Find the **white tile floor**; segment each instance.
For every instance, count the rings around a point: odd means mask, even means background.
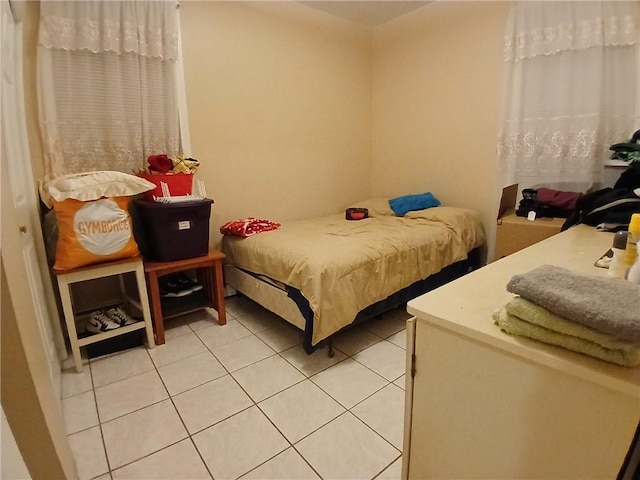
[[[334,340],[335,356],[331,359],[323,348],[308,356],[301,347],[302,332],[242,296],[227,299],[228,325],[220,327],[213,310],[206,310],[166,321],[166,344],[151,350],[140,347],[87,361],[89,366],[80,375],[72,369],[63,371],[63,416],[81,479],[320,479],[400,479],[403,426],[406,311],[399,309],[345,331]]]

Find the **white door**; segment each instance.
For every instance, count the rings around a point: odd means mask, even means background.
[[[23,260],[27,271],[27,277],[41,335],[43,347],[47,354],[51,379],[57,394],[55,398],[60,399],[61,374],[61,363],[56,349],[51,321],[47,308],[46,300],[35,247],[34,236],[40,232],[40,224],[38,216],[37,197],[34,186],[27,139],[24,105],[22,67],[22,24],[15,22],[10,3],[6,0],[1,0],[2,25],[1,29],[2,45],[1,57],[2,75],[0,80],[1,100],[1,153],[10,168],[3,169],[2,175],[8,175],[16,218],[20,219],[20,225],[16,226],[21,232]],[[12,224],[2,228],[13,228]]]
[[[13,433],[5,415],[4,409],[2,407],[0,430],[2,433],[2,442],[0,442],[1,456],[2,461],[0,464],[0,477],[4,480],[27,480],[32,478],[26,466],[23,458],[16,443]]]

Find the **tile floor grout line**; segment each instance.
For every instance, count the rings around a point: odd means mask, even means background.
[[[203,352],[196,352],[181,358],[172,361],[162,365],[157,365],[155,359],[150,355],[152,363],[153,363],[154,367],[159,368],[174,364],[180,361],[196,356]],[[205,344],[197,333],[193,331],[189,332],[194,334],[198,341],[203,344],[206,349],[208,349],[207,345]],[[153,348],[162,348],[166,343],[163,345],[157,345]],[[186,336],[188,334],[184,334],[179,336],[175,338],[177,338]]]
[[[278,453],[269,459],[252,469],[242,474],[243,476],[268,462],[285,451],[289,448],[293,448],[296,452],[303,460],[314,472],[320,479],[324,479],[317,470],[300,451],[296,448],[296,444],[300,443],[303,440],[338,418],[348,410],[346,410],[317,428],[302,437],[295,442],[291,442],[288,437],[284,434],[267,414],[259,407],[261,406],[257,404],[255,405],[273,426],[282,436],[289,445],[286,449]],[[307,378],[296,384],[298,384],[310,379]]]
[[[95,382],[92,381],[93,389],[94,391],[124,380],[143,374],[147,373],[155,368],[155,365],[152,358],[150,357],[149,350],[144,346],[138,346],[133,348],[118,352],[115,352],[110,354],[97,357],[93,360],[96,361],[101,360],[105,361],[111,358],[116,358],[119,354],[124,354],[135,351],[145,351],[149,357],[151,364],[152,368],[141,372],[136,373],[136,374],[105,383],[105,385],[95,386]],[[92,371],[92,380],[93,378],[93,369]]]
[[[98,420],[100,425],[111,422],[118,419],[152,406],[163,402],[171,397],[171,396],[157,368],[154,363],[154,368],[145,372],[140,373],[115,381],[94,389],[93,392],[96,403],[96,411],[98,415]],[[140,407],[107,420],[102,420],[100,417],[100,410],[98,407],[98,398],[95,391],[117,383],[126,381],[132,378],[142,376],[154,371],[154,369],[167,394],[167,398],[162,398],[142,407]]]
[[[308,379],[315,384],[317,387],[331,398],[342,406],[349,411],[359,405],[379,392],[383,389],[387,387],[392,383],[382,377],[387,384],[379,388],[356,403],[353,406],[349,407],[344,406],[338,399],[333,397],[329,392],[324,389],[319,385],[311,378]]]
[[[345,408],[343,412],[332,418],[294,442],[292,442],[288,438],[261,407],[257,403],[256,405],[260,411],[278,431],[285,439],[291,446],[293,446],[317,431],[331,422],[347,411]]]
[[[180,395],[190,392],[198,388],[220,379],[227,375],[231,375],[229,374],[231,373],[227,372],[217,377],[210,379],[199,384],[182,391],[178,392],[174,394],[169,393],[170,397],[174,397]],[[162,380],[162,375],[161,378]]]
[[[113,478],[112,472],[114,471],[111,466],[104,436],[103,425],[109,422],[157,404],[168,399],[171,400],[173,406],[185,430],[187,437],[160,449],[119,467],[120,468],[140,460],[154,454],[179,442],[191,437],[185,424],[159,371],[158,366],[154,361],[149,352],[149,349],[145,349],[153,368],[145,372],[142,372],[132,376],[112,382],[106,384],[96,388],[93,376],[93,371],[91,367],[92,362],[88,358],[88,366],[90,370],[91,382],[95,409],[102,443],[102,447],[105,457],[107,472],[98,475],[97,477],[108,474],[110,478]],[[102,420],[98,406],[96,390],[117,383],[153,371],[154,369],[165,390],[168,397],[127,413],[105,421]],[[114,352],[112,356],[116,356],[119,352]],[[200,454],[199,449],[195,448],[199,456]],[[208,468],[203,460],[209,474],[211,475]],[[197,335],[195,336],[201,341]]]
[[[108,474],[112,479],[111,470],[111,466],[105,440],[103,428],[99,410],[93,373],[92,363],[90,360],[88,366],[90,373],[92,388],[96,411],[96,415],[98,420],[98,424],[102,446],[103,450]]]
[[[272,398],[279,394],[284,392],[289,389],[307,380],[307,378],[304,378],[304,379],[297,381],[290,385],[262,399],[257,402],[249,395],[251,399],[256,405]]]
[[[396,461],[402,457],[402,452],[400,451],[399,455],[396,457],[387,465],[379,472],[372,477],[372,480],[376,480],[378,478],[393,465]]]
[[[204,460],[200,451],[197,447],[193,438],[196,435],[235,416],[250,409],[251,408],[256,407],[274,427],[282,436],[289,444],[289,446],[266,460],[259,465],[244,473],[237,478],[243,476],[279,455],[287,449],[292,446],[286,437],[276,426],[266,414],[260,409],[258,405],[255,401],[237,380],[233,375],[232,372],[227,372],[227,373],[237,385],[250,400],[253,404],[230,415],[199,431],[191,434],[187,428],[187,432],[198,454],[205,464],[207,470],[213,479],[213,474]],[[277,355],[276,353],[266,358],[268,358]],[[258,363],[257,361],[253,364]],[[223,364],[223,368],[225,368]]]
[[[260,411],[268,420],[272,424],[291,446],[295,448],[295,444],[290,441],[286,435],[278,427],[268,415],[258,404],[263,402],[300,384],[308,380],[319,389],[326,394],[346,411],[349,411],[343,405],[313,382],[310,376],[303,372],[299,370],[290,362],[287,362],[292,366],[298,370],[305,378],[301,380],[266,398],[261,400],[260,402],[254,402],[256,406]],[[341,413],[299,439],[295,443],[299,442],[337,418],[345,412],[341,412]],[[330,366],[329,369],[332,366],[337,365],[345,360],[350,357],[347,356],[346,358]],[[279,353],[277,354],[286,361],[288,360]],[[300,345],[295,345],[297,346],[291,348],[295,348]],[[304,458],[300,453],[300,455],[304,460]],[[321,372],[317,372],[315,375]]]
[[[179,443],[187,439],[194,443],[194,447],[199,456],[201,456],[199,451],[197,448],[181,415],[175,404],[166,384],[159,371],[158,366],[154,363],[152,358],[150,358],[157,374],[166,392],[168,397],[157,402],[155,402],[142,408],[129,413],[134,413],[135,411],[139,411],[150,406],[160,403],[166,400],[170,400],[177,415],[184,428],[187,437],[181,439],[169,445],[167,445],[158,450],[149,453],[126,464],[120,466],[113,470],[109,467],[109,472],[112,478],[114,478],[112,472],[125,467],[157,453],[163,450]],[[213,478],[204,459],[202,459],[206,469],[211,476]],[[151,357],[151,356],[147,349],[148,356]],[[126,415],[124,415],[116,418],[121,418]],[[106,448],[106,442],[105,444],[105,450]]]
[[[349,409],[343,405],[334,397],[323,389],[310,378],[325,370],[320,370],[320,371],[310,376],[303,372],[301,372],[305,377],[304,379],[299,381],[268,397],[261,400],[259,403],[261,403],[300,384],[305,381],[308,380],[330,398],[345,410],[318,427],[297,440],[295,443],[298,443],[327,425],[345,413],[349,411]],[[291,445],[292,447],[296,444],[291,443],[285,435],[271,419],[262,409],[257,402],[256,405],[262,413]],[[347,356],[347,357],[326,368],[326,370],[345,361],[351,357]],[[287,359],[283,357],[285,361]]]
[[[312,382],[322,391],[326,394],[332,399],[349,411],[362,403],[383,389],[387,387],[392,384],[405,374],[404,373],[398,377],[393,380],[389,380],[367,366],[357,361],[352,355],[344,354],[348,356],[345,359],[341,360],[334,364],[333,364],[325,369],[318,372],[310,376],[305,377]],[[351,359],[361,365],[387,383],[386,384],[356,403],[351,407],[346,407],[336,398],[314,381],[312,377],[316,376],[324,371],[328,370],[344,362],[349,359]],[[289,388],[295,385],[291,385],[280,392],[284,391]],[[268,398],[275,396],[275,394]],[[296,383],[301,383],[300,381]],[[380,340],[383,341],[383,339]],[[333,347],[336,348],[338,347]]]
[[[319,471],[318,471],[316,467],[314,467],[304,455],[296,447],[296,445],[291,446],[296,452],[304,461],[313,471],[318,477],[321,480],[323,480],[323,478]]]
[[[117,471],[149,457],[150,457],[168,448],[171,448],[179,443],[189,439],[189,437],[185,437],[174,442],[160,449],[146,454],[141,457],[137,458],[117,467],[117,468],[108,471],[113,477],[113,473]]]
[[[378,393],[385,388],[392,384],[396,387],[404,391],[401,387],[394,383],[403,376],[402,374],[392,380],[387,379],[371,368],[355,359],[354,356],[359,353],[384,340],[397,347],[403,348],[387,339],[403,330],[399,330],[385,337],[369,331],[367,332],[381,339],[380,340],[351,354],[345,352],[334,346],[341,353],[346,357],[311,374],[300,369],[285,357],[283,355],[284,352],[300,347],[300,343],[281,351],[277,351],[258,336],[259,332],[254,332],[244,325],[250,333],[272,350],[274,354],[244,366],[232,372],[220,361],[213,351],[200,337],[197,332],[202,329],[193,330],[191,321],[184,324],[189,326],[189,332],[197,334],[196,336],[205,347],[206,351],[210,353],[222,367],[226,373],[216,378],[200,384],[185,391],[172,395],[169,393],[167,385],[160,372],[160,368],[194,356],[196,355],[191,355],[162,366],[156,365],[151,356],[151,362],[162,383],[168,397],[171,401],[174,408],[179,417],[189,439],[206,468],[208,474],[213,478],[213,476],[196,445],[193,437],[195,435],[255,406],[256,406],[261,413],[285,439],[289,446],[241,475],[245,475],[268,462],[290,448],[296,452],[318,477],[323,478],[318,472],[298,450],[295,445],[309,436],[341,416],[348,412],[368,429],[381,438],[395,450],[400,453],[391,462],[374,475],[372,478],[377,478],[395,463],[398,459],[402,457],[402,451],[397,448],[383,436],[353,412],[351,410]],[[306,435],[300,439],[294,444],[286,437],[261,408],[259,403],[267,400],[305,381],[309,380],[325,394],[339,405],[345,410],[338,415]],[[189,432],[183,419],[178,410],[174,401],[174,397],[224,377],[225,375],[229,375],[235,383],[250,400],[253,404],[201,430],[192,434]],[[368,395],[349,408],[343,405],[328,392],[318,385],[310,378],[322,372],[343,362],[349,358],[353,359],[368,370],[385,380],[386,384]],[[245,368],[248,368],[277,355],[291,366],[303,376],[303,379],[295,382],[287,387],[257,402],[251,396],[239,382],[233,374]],[[108,470],[107,474],[112,478],[112,472],[106,451],[106,446],[102,429],[103,424],[116,419],[112,419],[106,422],[101,422],[98,410],[95,383],[93,377],[93,373],[91,370],[91,381],[95,407],[98,418],[105,456],[107,463]],[[147,455],[141,458],[147,457],[172,446],[186,439],[186,438],[173,443]],[[149,406],[154,405],[167,399],[166,398],[148,405]],[[127,378],[132,378],[147,372],[143,372]],[[127,464],[134,463],[142,459],[137,459]],[[243,315],[248,317],[250,313]],[[123,465],[117,468],[122,468],[126,465]],[[210,327],[215,328],[215,324]],[[150,356],[149,351],[146,352]],[[230,315],[235,318],[233,314]],[[141,410],[138,409],[133,412]]]
[[[337,349],[337,347],[334,347],[334,350],[338,350],[346,357],[337,361],[311,374],[311,376],[315,375],[330,368],[343,362],[350,356],[341,350]],[[297,367],[297,366],[283,355],[281,355],[285,361],[286,361],[297,370],[307,378],[310,378],[310,375],[306,372]],[[295,346],[285,350],[281,353],[292,350],[296,348],[301,347],[302,343]]]
[[[227,373],[241,390],[245,393],[252,403],[249,407],[243,409],[193,434],[192,434],[187,430],[200,457],[201,453],[195,444],[195,440],[193,440],[193,436],[218,424],[255,406],[261,414],[267,419],[280,434],[289,445],[289,446],[266,460],[259,465],[242,474],[239,478],[254,470],[265,463],[271,460],[289,448],[293,446],[287,438],[261,409],[258,404],[232,374],[236,372],[249,367],[269,358],[270,358],[280,354],[274,351],[274,354],[245,366],[232,372],[227,369],[217,357],[215,357],[215,353],[205,344],[205,345],[227,372]],[[250,331],[250,335],[257,336],[254,332],[252,332],[245,326]],[[214,475],[210,472],[212,479]],[[301,380],[299,383],[305,380]],[[207,470],[209,471],[208,465]]]
[[[156,405],[170,398],[170,395],[155,363],[149,352],[149,349],[145,349],[153,367],[154,368],[148,371],[150,372],[155,370],[156,373],[165,390],[167,397],[158,401],[132,411],[109,420],[105,421],[100,421],[101,431],[102,429],[102,425],[110,422],[119,418],[123,418],[125,416],[142,410],[151,406]],[[126,464],[119,466],[115,469],[112,469],[109,462],[109,473],[113,479],[112,471],[125,467],[125,466],[138,461],[173,445],[172,445],[166,446],[159,450],[150,453],[144,456],[134,460]],[[137,374],[122,380],[130,379],[142,374]],[[106,442],[103,436],[103,441],[106,454]],[[112,385],[118,382],[113,382],[106,385]],[[106,455],[108,463],[109,461],[108,455]],[[186,426],[184,430],[188,433]],[[143,372],[144,375],[148,372]]]
[[[208,465],[197,446],[193,437],[190,434],[188,438],[191,443],[198,456],[201,460],[207,472],[212,480],[214,479],[213,473],[211,471]]]
[[[140,372],[122,379],[116,380],[107,384],[105,384],[93,389],[94,393],[99,390],[101,390],[107,387],[110,387],[114,385],[128,380],[134,378],[144,375],[148,374],[153,371],[154,371],[155,367],[154,365],[154,368],[143,372]]]
[[[349,410],[347,411],[353,415],[353,416],[367,427],[372,431],[379,437],[382,439],[401,454],[402,452],[403,451],[394,445],[380,433],[371,426],[364,420],[360,418],[357,414]]]
[[[185,427],[188,435],[192,437],[197,435],[215,426],[220,424],[225,421],[239,414],[248,410],[257,405],[253,404],[255,405],[250,405],[241,409],[236,412],[218,420],[211,424],[196,431],[192,433]],[[178,414],[182,420],[181,416],[178,411]]]
[[[236,477],[236,479],[240,479],[249,473],[257,469],[286,451],[288,449],[294,447],[290,444],[282,450],[273,455],[258,465],[254,467],[249,470],[244,472],[240,475]],[[283,436],[287,442],[289,441]]]

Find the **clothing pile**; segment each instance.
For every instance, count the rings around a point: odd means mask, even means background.
[[[578,192],[561,191],[548,188],[529,188],[522,191],[522,198],[516,211],[516,216],[527,217],[532,211],[536,213],[536,218],[549,217],[567,218],[575,211],[578,200],[582,197],[582,193]]]
[[[628,142],[618,143],[611,145],[610,149],[613,153],[610,158],[614,159],[627,161],[631,164],[640,164],[640,130],[636,130]]]
[[[635,213],[640,213],[640,163],[633,163],[620,176],[613,188],[607,187],[586,194],[580,197],[576,203],[575,210],[567,219],[562,227],[563,231],[576,224],[582,223],[591,226],[595,226],[597,230],[615,232],[628,229],[631,217]]]
[[[514,275],[507,285],[507,290],[517,296],[493,314],[494,322],[506,333],[529,338],[601,359],[618,365],[632,367],[640,364],[640,285],[621,279],[582,275],[553,265],[543,265],[527,273]]]
[[[147,158],[148,166],[148,173],[163,174],[170,173],[180,173],[195,174],[199,166],[199,161],[192,158],[184,158],[181,156],[170,157],[165,154],[158,155],[152,155]],[[137,173],[147,173],[147,172],[143,171]]]

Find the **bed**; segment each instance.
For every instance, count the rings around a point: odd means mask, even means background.
[[[403,216],[396,216],[387,199],[373,199],[355,205],[369,209],[369,218],[354,221],[346,220],[344,214],[286,222],[280,228],[244,238],[232,235],[223,235],[221,247],[225,255],[225,280],[228,285],[304,331],[303,347],[311,354],[319,344],[347,326],[383,312],[464,274],[479,265],[478,248],[484,244],[485,237],[478,213],[470,209],[442,206],[408,212]]]

